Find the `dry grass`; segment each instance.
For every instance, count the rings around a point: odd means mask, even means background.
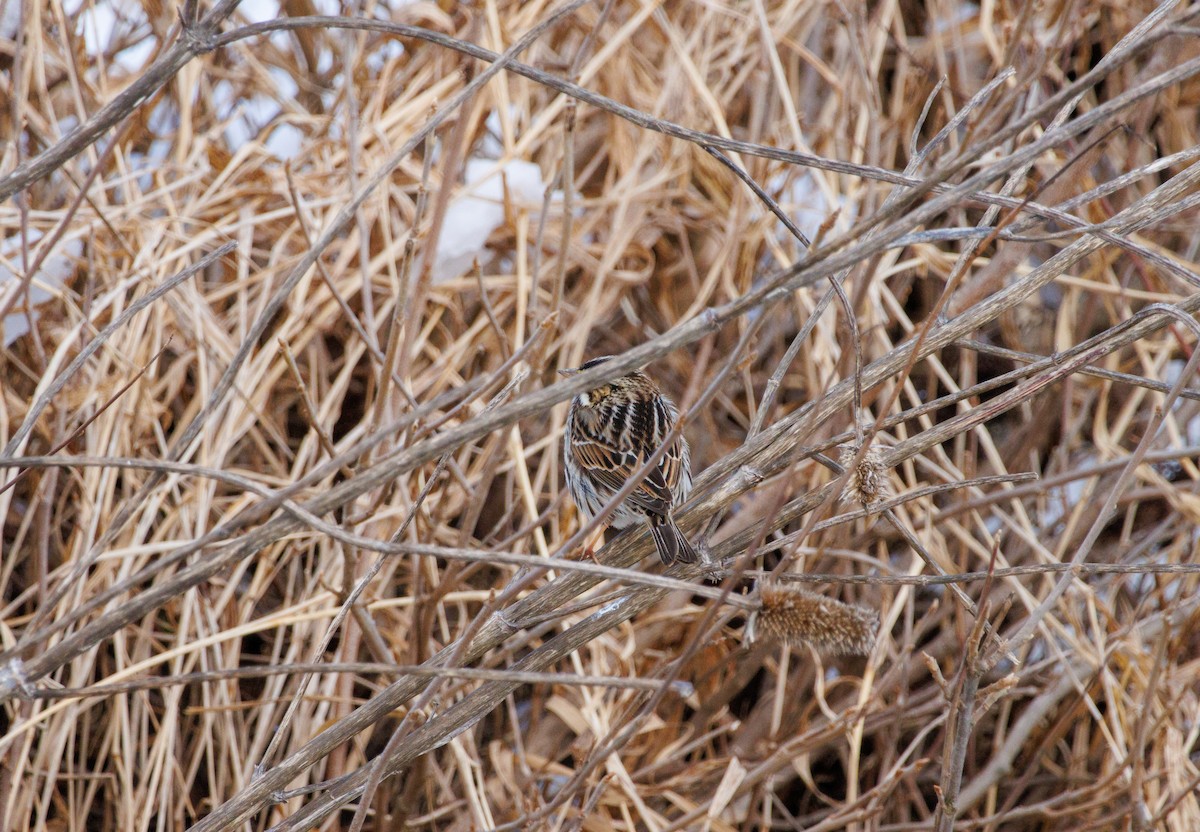
[[[68,279],[34,307],[19,282],[0,283],[0,307],[33,325],[0,354],[3,550],[0,568],[0,828],[13,830],[420,829],[1192,830],[1200,828],[1200,536],[1196,198],[1200,54],[1193,6],[1089,2],[1005,3],[589,2],[559,20],[553,0],[358,7],[355,17],[405,23],[502,53],[541,22],[528,48],[486,79],[487,62],[402,33],[300,21],[310,3],[284,3],[294,29],[254,35],[230,5],[176,36],[195,6],[128,5],[111,41],[84,49],[92,6],[25,3],[20,39],[0,42],[0,199],[0,265],[37,284],[66,251]],[[616,369],[643,363],[684,408],[699,486],[681,521],[714,562],[663,576],[646,534],[611,539],[595,564],[575,561],[586,533],[562,492],[558,439],[568,398],[611,368],[560,382],[554,371],[608,352]],[[878,639],[865,656],[836,656],[751,637],[761,594],[790,581],[879,614]],[[530,162],[547,188],[530,194],[509,166],[477,270],[443,275],[436,252],[488,208],[462,209],[464,171],[488,167]],[[815,240],[806,250],[705,142],[717,146]],[[91,147],[63,145],[64,132],[96,115]]]

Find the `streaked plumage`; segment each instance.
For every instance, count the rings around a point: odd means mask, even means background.
[[[564,430],[564,459],[567,484],[579,511],[589,519],[595,516],[659,447],[679,416],[676,407],[643,372],[635,371],[574,397]],[[660,558],[669,565],[677,561],[691,564],[699,559],[695,550],[676,526],[672,509],[684,501],[692,486],[688,445],[681,435],[673,442],[659,462],[608,519],[609,526],[620,529],[648,521]],[[576,370],[562,371],[568,375],[597,366],[610,357],[592,358]]]

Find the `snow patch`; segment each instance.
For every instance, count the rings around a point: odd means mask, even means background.
[[[226,81],[221,81],[214,85],[211,93],[215,111],[219,119],[227,120],[225,131],[226,140],[230,147],[237,148],[255,138],[263,128],[279,115],[281,110],[279,103],[274,97],[266,95],[256,95],[248,99],[239,99],[235,96],[232,84]]]
[[[134,74],[146,68],[149,63],[157,45],[157,39],[151,36],[147,36],[130,46],[117,53],[115,57],[115,62],[129,73]]]
[[[840,210],[836,226],[849,229],[856,217],[855,208],[843,197],[839,197],[832,204],[810,170],[797,172],[790,170],[772,178],[767,187],[768,193],[776,194],[779,205],[805,236],[810,240],[814,238],[821,226],[833,212]],[[792,235],[783,224],[779,222],[776,234],[782,239],[792,239]]]
[[[279,4],[274,0],[242,0],[238,6],[238,10],[251,24],[273,20],[279,17]]]
[[[72,115],[65,115],[58,120],[59,136],[66,136],[76,129],[79,125],[79,119]]]
[[[477,152],[481,157],[497,158],[503,155],[504,149],[501,138],[503,134],[501,118],[497,109],[492,109],[485,120],[484,133],[479,142]],[[509,105],[510,119],[515,119],[518,112],[514,105]]]
[[[334,64],[334,56],[332,50],[328,49],[323,49],[318,55],[316,72],[322,75],[329,72],[332,68]],[[334,80],[335,88],[341,89],[341,74]]]
[[[1189,445],[1200,445],[1200,416],[1195,416],[1188,420],[1186,424],[1186,440]]]
[[[1045,659],[1047,652],[1045,643],[1040,638],[1032,642],[1028,653],[1025,659],[1025,666],[1031,666]]]
[[[462,276],[484,252],[488,238],[504,221],[506,189],[510,205],[515,209],[540,213],[545,196],[545,187],[539,165],[516,159],[500,165],[495,160],[472,158],[466,162],[464,190],[452,199],[447,209],[437,247],[433,276],[434,282],[443,282]],[[551,203],[561,205],[562,193],[557,191],[551,196]]]
[[[54,250],[45,259],[30,281],[28,295],[17,299],[17,310],[5,316],[3,327],[3,343],[5,347],[29,331],[31,317],[35,323],[39,315],[36,307],[55,296],[63,284],[74,272],[77,260],[83,255],[83,239],[76,238],[59,242]],[[17,235],[0,242],[0,306],[6,305],[16,292],[20,292],[22,284],[21,276],[17,269],[21,268],[21,237]],[[34,242],[42,236],[40,232],[34,231],[29,234],[30,259],[37,257]],[[29,310],[27,315],[23,307],[27,301]]]
[[[232,83],[222,80],[213,85],[211,92],[211,97],[215,112],[218,117],[222,119],[226,118],[231,114],[234,104],[235,98]]]
[[[15,41],[20,32],[21,12],[21,0],[0,0],[0,40],[9,41]]]
[[[374,73],[380,73],[388,62],[398,58],[406,52],[403,45],[399,40],[388,40],[383,43],[380,48],[370,53],[366,59],[367,66]]]
[[[1078,504],[1088,489],[1088,479],[1082,478],[1067,482],[1063,486],[1051,488],[1047,493],[1045,509],[1039,514],[1039,522],[1044,529],[1051,529],[1057,526]],[[1074,469],[1089,467],[1097,463],[1096,458],[1089,454],[1077,461]]]
[[[290,73],[278,67],[272,67],[268,70],[274,86],[274,91],[277,98],[284,99],[294,99],[297,97],[299,90],[297,83]]]
[[[273,31],[267,36],[272,45],[284,53],[290,52],[296,48],[296,44],[293,33],[286,31]]]
[[[241,107],[244,119],[248,122],[250,127],[256,132],[278,116],[281,110],[279,103],[274,97],[260,94],[243,101]]]
[[[88,6],[78,16],[78,26],[84,40],[85,51],[88,56],[98,56],[119,45],[125,44],[122,49],[113,56],[114,65],[124,69],[129,75],[142,71],[149,61],[157,44],[157,39],[150,30],[147,14],[140,4],[129,0],[109,0],[108,2]],[[128,43],[129,36],[140,32],[141,36],[132,43]],[[0,0],[18,6],[21,0]]]
[[[83,34],[86,54],[92,56],[103,53],[111,41],[117,22],[117,18],[112,4],[98,4],[86,9],[79,17],[79,24]]]
[[[291,124],[284,122],[276,126],[271,132],[266,141],[266,147],[268,151],[281,160],[291,159],[298,155],[304,143],[304,133],[298,128]]]
[[[1164,383],[1170,386],[1174,386],[1179,380],[1186,366],[1186,361],[1179,359],[1173,359],[1168,361],[1164,369]],[[1178,411],[1189,400],[1179,397],[1175,401],[1172,407],[1172,411]],[[1194,376],[1185,383],[1186,387],[1195,387],[1197,379]]]

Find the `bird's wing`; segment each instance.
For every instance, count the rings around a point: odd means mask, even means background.
[[[607,422],[611,430],[605,437],[578,437],[573,445],[576,461],[595,481],[614,492],[620,489],[658,448],[670,425],[669,413],[657,398],[618,405]],[[663,516],[668,515],[672,502],[672,482],[678,480],[680,461],[680,444],[677,440],[664,456],[627,498],[629,503],[647,512]]]
[[[619,491],[644,463],[644,459],[631,452],[620,452],[605,444],[589,440],[577,440],[572,447],[577,464],[595,481],[611,492]],[[629,503],[645,511],[664,516],[668,513],[671,503],[671,493],[667,486],[660,466],[653,469],[631,493],[627,499]]]

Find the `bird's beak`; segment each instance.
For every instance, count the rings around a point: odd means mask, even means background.
[[[562,369],[558,370],[558,374],[562,376],[567,377],[573,376],[582,371],[578,368],[569,368],[567,369]]]

